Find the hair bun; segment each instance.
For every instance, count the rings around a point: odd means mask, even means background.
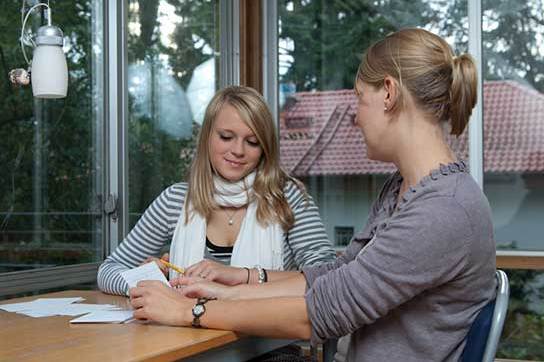
[[[477,100],[477,72],[474,60],[471,55],[464,53],[457,56],[452,56],[452,80],[451,95],[452,99],[451,108],[451,133],[455,135],[459,135],[463,132],[472,112]]]

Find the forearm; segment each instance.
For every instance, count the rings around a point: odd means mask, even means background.
[[[121,275],[121,271],[127,270],[127,268],[118,263],[116,263],[109,258],[100,266],[98,271],[97,278],[97,283],[100,290],[104,292],[109,294],[120,295],[126,295],[128,289],[128,285]]]
[[[279,271],[266,269],[267,281],[270,282],[282,280],[294,277],[301,272],[297,271]],[[248,284],[258,284],[259,279],[258,272],[257,268],[250,268],[249,273]]]
[[[266,270],[267,275],[268,279],[268,282],[276,282],[282,280],[289,279],[301,274],[299,271],[278,271]]]
[[[294,298],[276,298],[233,301],[209,301],[206,305],[206,312],[201,318],[201,323],[204,327],[217,329],[230,330],[254,335],[277,338],[310,339],[311,327],[308,317],[304,297]]]
[[[233,287],[231,299],[250,299],[263,298],[286,297],[303,297],[306,290],[306,281],[303,275],[299,272],[274,272],[274,274],[278,273],[281,278],[274,281],[261,284],[244,284]]]

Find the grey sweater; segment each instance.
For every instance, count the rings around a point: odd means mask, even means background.
[[[417,187],[409,189],[402,197],[397,208],[396,203],[402,178],[398,172],[388,179],[378,199],[374,204],[366,226],[352,241],[343,255],[333,262],[303,269],[309,288],[306,294],[307,309],[312,325],[312,344],[320,343],[329,338],[335,338],[352,333],[347,361],[458,361],[464,347],[464,339],[473,320],[480,309],[495,296],[495,249],[489,205],[481,190],[468,173],[463,161],[442,166],[422,179]]]

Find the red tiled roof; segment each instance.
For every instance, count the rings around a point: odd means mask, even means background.
[[[361,131],[354,124],[357,101],[352,90],[339,90],[318,92],[301,92],[294,95],[295,102],[282,113],[280,121],[280,144],[282,165],[294,176],[377,174],[390,173],[396,168],[391,164],[369,160]],[[484,164],[485,172],[544,172],[544,95],[534,90],[513,81],[492,81],[484,83]],[[468,133],[466,130],[459,138],[448,137],[454,151],[463,159],[468,160]]]

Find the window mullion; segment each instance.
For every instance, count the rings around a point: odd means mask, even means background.
[[[468,1],[469,46],[469,53],[473,56],[477,66],[479,79],[477,89],[477,97],[478,101],[473,111],[469,125],[469,156],[470,172],[482,189],[483,187],[483,176],[484,172],[483,151],[483,79],[482,42],[482,15],[481,0],[475,1]]]

